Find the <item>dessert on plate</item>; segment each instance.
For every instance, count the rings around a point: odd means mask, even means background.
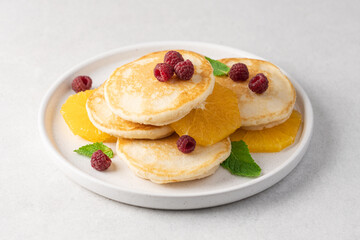
[[[92,79],[83,75],[74,79],[73,88],[78,93],[70,97],[62,107],[61,112],[66,122],[73,133],[93,142],[116,141],[116,151],[119,158],[138,176],[156,183],[166,183],[186,181],[203,178],[212,175],[221,165],[235,175],[251,177],[259,176],[261,169],[252,158],[249,152],[275,152],[283,150],[294,142],[301,122],[301,114],[294,109],[296,93],[290,81],[280,69],[267,61],[241,58],[225,58],[217,61],[188,50],[171,50],[151,53],[117,68],[102,85],[94,90],[90,90]],[[106,170],[109,166],[109,148],[99,143],[86,145],[82,150],[89,156],[96,151],[97,170]],[[102,159],[106,160],[102,166]]]

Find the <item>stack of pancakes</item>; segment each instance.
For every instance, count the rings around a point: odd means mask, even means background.
[[[176,144],[178,137],[169,125],[185,116],[193,109],[201,105],[212,92],[216,81],[222,85],[231,89],[237,94],[239,103],[242,125],[250,129],[258,129],[274,126],[286,120],[290,115],[295,102],[295,92],[289,80],[280,71],[276,66],[264,61],[248,59],[222,59],[221,61],[231,67],[233,63],[242,62],[248,65],[250,78],[261,70],[269,79],[269,89],[263,94],[259,95],[245,89],[245,84],[235,83],[228,77],[213,77],[211,64],[201,55],[192,51],[177,50],[185,59],[189,59],[193,63],[195,71],[193,77],[187,81],[181,81],[174,77],[167,82],[160,82],[154,77],[153,70],[157,64],[162,62],[167,51],[155,52],[117,68],[105,82],[89,97],[86,106],[90,121],[100,130],[118,138],[116,148],[118,154],[138,176],[159,183],[177,182],[202,178],[211,175],[230,154],[231,150],[231,144],[228,137],[210,146],[197,146],[193,152],[186,154],[179,151]]]

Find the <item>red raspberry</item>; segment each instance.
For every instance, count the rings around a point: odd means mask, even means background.
[[[236,82],[239,81],[246,81],[249,77],[249,73],[248,69],[246,65],[242,63],[235,63],[231,68],[229,72],[229,76],[232,80]]]
[[[262,73],[260,73],[255,76],[249,81],[249,85],[248,85],[250,89],[251,90],[256,93],[260,94],[266,91],[268,87],[268,80],[266,76]]]
[[[72,89],[77,93],[81,91],[85,91],[90,89],[92,85],[92,79],[88,76],[79,76],[75,78],[72,83]]]
[[[184,153],[189,153],[195,150],[196,143],[195,139],[188,135],[182,135],[177,141],[177,146],[180,151]]]
[[[164,61],[164,62],[172,66],[173,67],[175,67],[176,64],[180,62],[184,61],[184,60],[182,56],[179,52],[175,51],[169,51],[165,54]]]
[[[103,171],[107,169],[108,169],[112,162],[111,159],[100,150],[98,150],[92,154],[91,161],[91,166],[95,169],[99,171]]]
[[[156,65],[154,69],[154,75],[159,81],[164,82],[168,81],[173,76],[174,72],[174,71],[173,67],[166,63],[160,63]]]
[[[187,61],[183,61],[176,64],[174,68],[175,70],[175,72],[178,78],[182,80],[190,80],[192,77],[194,73],[194,67],[191,61],[189,60],[185,60]]]

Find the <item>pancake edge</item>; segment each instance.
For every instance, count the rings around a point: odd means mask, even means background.
[[[109,105],[108,105],[112,112],[122,118],[126,120],[139,123],[148,125],[161,126],[167,125],[177,121],[181,119],[189,113],[195,108],[206,100],[208,96],[212,93],[215,83],[215,77],[211,75],[211,81],[209,86],[199,97],[194,100],[187,103],[175,110],[172,110],[152,115],[153,116],[130,116],[126,115],[119,109],[114,109]],[[107,103],[108,101],[107,90],[105,93],[105,99]],[[104,87],[106,88],[107,83]]]
[[[170,126],[166,126],[158,127],[154,129],[150,130],[132,130],[128,131],[116,130],[110,129],[102,126],[93,118],[92,113],[89,108],[88,105],[88,101],[87,99],[86,106],[86,110],[90,121],[95,127],[101,131],[113,136],[116,137],[132,139],[154,139],[152,140],[163,138],[171,135],[174,131]]]
[[[231,153],[231,142],[229,137],[226,138],[230,146],[229,150],[220,156],[213,165],[213,166],[207,169],[203,172],[201,174],[180,178],[183,176],[171,176],[167,178],[162,178],[153,173],[151,173],[144,171],[140,169],[134,165],[127,159],[126,155],[119,151],[119,141],[116,142],[116,152],[120,159],[124,161],[127,165],[133,172],[135,175],[139,177],[150,181],[158,184],[162,184],[188,181],[195,180],[207,177],[215,173],[215,171],[219,168],[220,164],[228,158]]]

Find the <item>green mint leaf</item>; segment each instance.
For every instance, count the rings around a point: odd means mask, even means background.
[[[251,177],[255,177],[259,176],[261,172],[261,168],[257,165],[253,159],[250,154],[247,146],[245,142],[241,140],[241,141],[232,142],[231,145],[232,147],[230,156],[220,165],[223,167],[228,170],[231,174],[240,176]]]
[[[76,150],[73,151],[81,155],[83,155],[89,157],[91,157],[93,153],[97,151],[98,150],[100,150],[110,158],[111,158],[113,157],[113,153],[112,149],[108,147],[101,142],[95,142],[97,143],[90,144],[83,146]]]
[[[230,70],[230,68],[226,65],[225,64],[213,59],[209,58],[210,57],[205,57],[205,59],[209,61],[212,66],[213,70],[213,74],[216,76],[223,76],[228,74]]]

